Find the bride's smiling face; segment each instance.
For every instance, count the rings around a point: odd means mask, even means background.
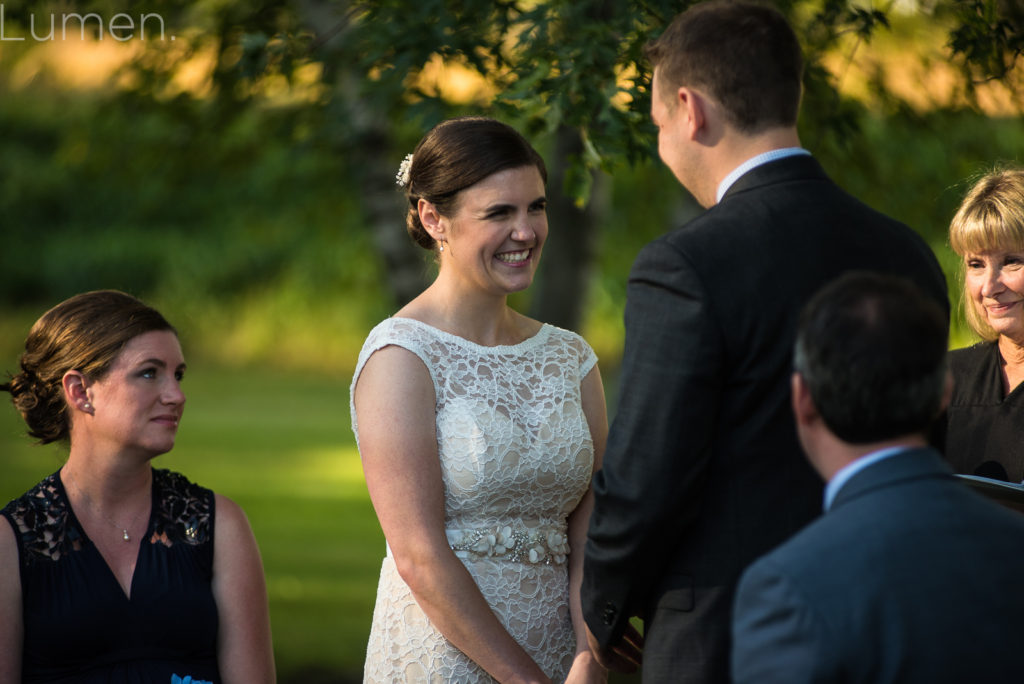
[[[524,166],[497,172],[459,193],[456,211],[450,219],[442,219],[446,224],[444,250],[441,256],[441,269],[470,285],[490,292],[506,294],[523,290],[529,286],[536,271],[548,231],[544,185],[540,172],[535,166]]]

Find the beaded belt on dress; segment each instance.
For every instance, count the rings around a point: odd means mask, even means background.
[[[460,558],[480,559],[488,558],[535,564],[564,564],[570,549],[564,526],[546,525],[530,528],[521,522],[482,528],[445,529],[449,544]]]

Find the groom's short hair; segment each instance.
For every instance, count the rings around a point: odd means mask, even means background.
[[[686,87],[703,90],[721,104],[731,125],[744,133],[758,133],[770,128],[796,125],[802,91],[803,59],[800,45],[786,18],[775,8],[765,4],[724,0],[712,0],[691,7],[678,15],[658,38],[645,46],[645,54],[652,67],[658,68],[662,83],[673,88]]]
[[[925,432],[940,411],[945,387],[948,324],[939,306],[906,279],[864,272],[849,272],[822,288],[803,309],[798,329],[794,363],[796,372],[802,376],[817,410],[832,433],[849,444],[864,444]]]

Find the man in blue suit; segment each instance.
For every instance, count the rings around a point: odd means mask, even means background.
[[[800,440],[812,466],[826,480],[825,515],[744,571],[734,607],[732,673],[735,683],[807,682],[994,683],[1024,681],[1020,649],[1024,639],[1024,517],[985,499],[956,479],[937,451],[928,447],[925,432],[948,398],[951,385],[946,369],[946,322],[941,309],[908,282],[888,276],[853,273],[826,286],[805,308],[798,329],[791,398]]]

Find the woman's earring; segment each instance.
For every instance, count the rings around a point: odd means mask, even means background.
[[[439,244],[439,252],[444,252],[444,243],[442,240]]]
[[[91,403],[87,402],[83,404],[83,409],[87,411],[91,410],[92,408]]]

